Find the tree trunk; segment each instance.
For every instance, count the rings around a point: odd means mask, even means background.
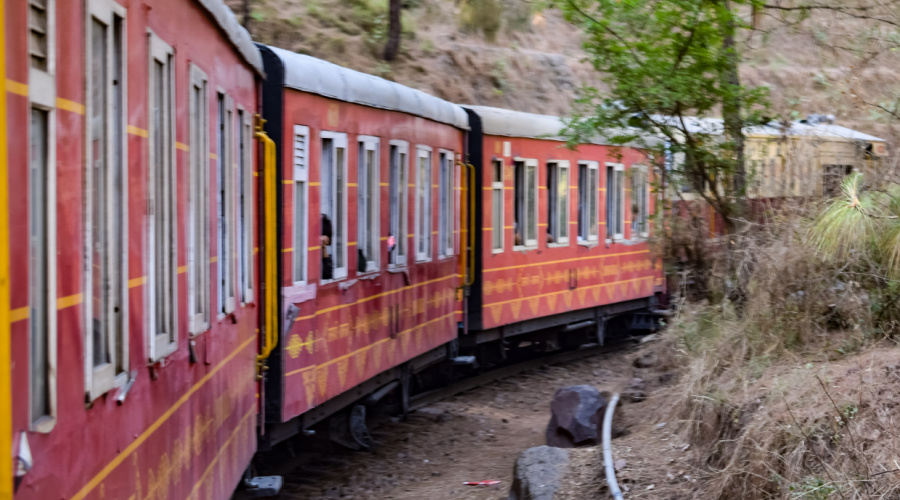
[[[250,0],[242,0],[242,24],[247,31],[250,32],[250,19],[251,21],[250,12]]]
[[[400,46],[402,27],[401,14],[402,0],[390,0],[389,7],[389,22],[388,37],[383,56],[385,60],[390,61],[394,60],[397,56],[399,52]]]
[[[725,193],[726,197],[734,195],[734,206],[733,215],[745,217],[746,191],[746,175],[744,153],[744,147],[743,120],[741,114],[742,108],[737,48],[735,44],[735,24],[732,18],[732,8],[730,0],[725,0],[724,5],[728,18],[724,25],[723,48],[726,53],[726,64],[722,72],[722,83],[726,90],[723,101],[723,116],[726,138],[732,143],[735,163],[733,185],[730,193]]]

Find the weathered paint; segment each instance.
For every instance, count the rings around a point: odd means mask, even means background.
[[[10,344],[9,231],[8,193],[7,122],[6,91],[0,93],[0,368],[0,405],[0,498],[11,498],[13,493],[12,432],[12,400],[10,370],[5,367],[11,367]],[[4,46],[0,51],[0,82],[6,83],[6,51],[11,45],[4,40]],[[0,1],[0,36],[5,37],[5,1]]]
[[[457,237],[455,255],[438,258],[436,230],[432,236],[432,253],[430,262],[416,262],[414,241],[416,145],[432,147],[432,229],[438,228],[438,152],[442,149],[460,153],[463,147],[463,132],[451,126],[408,114],[371,108],[286,89],[284,104],[284,149],[289,152],[293,142],[293,125],[310,127],[309,164],[308,276],[316,291],[294,302],[300,309],[299,317],[284,338],[281,351],[285,392],[280,418],[288,420],[336,396],[373,376],[454,339],[463,304],[458,300],[460,245]],[[319,134],[322,130],[346,133],[348,137],[348,279],[320,285],[321,249],[317,235],[321,234],[320,203],[320,176],[321,140]],[[357,272],[356,242],[358,233],[357,181],[358,139],[360,135],[379,137],[380,231],[379,270],[361,275]],[[407,263],[408,283],[402,272],[388,272],[387,237],[390,225],[389,200],[389,154],[391,140],[404,140],[409,144],[407,201],[408,205]],[[283,154],[283,240],[287,247],[292,240],[293,216],[293,154]],[[282,253],[283,267],[282,286],[292,286],[292,251]],[[453,219],[458,237],[460,203],[457,198]],[[399,312],[398,325],[391,325],[391,307]],[[358,280],[344,291],[340,286]],[[453,196],[458,198],[460,190],[456,189]]]
[[[213,318],[210,330],[194,338],[197,363],[190,362],[187,311],[186,241],[187,187],[189,138],[187,114],[190,63],[198,65],[209,77],[210,145],[214,149],[216,89],[220,89],[251,114],[259,108],[257,74],[234,49],[216,23],[197,2],[178,0],[118,0],[127,11],[127,68],[128,226],[129,366],[137,377],[123,405],[116,405],[117,389],[85,405],[82,256],[84,245],[83,185],[85,129],[84,102],[85,0],[57,0],[56,7],[57,159],[58,314],[57,423],[48,434],[28,431],[28,314],[16,314],[9,343],[0,330],[0,365],[12,367],[12,412],[12,431],[2,428],[3,440],[26,431],[34,458],[34,467],[16,486],[15,499],[67,498],[72,499],[229,498],[256,448],[255,358],[257,353],[257,311],[254,304],[239,305],[233,318]],[[175,49],[175,100],[178,228],[178,349],[161,363],[148,367],[145,297],[147,176],[148,82],[148,28]],[[27,147],[19,147],[9,152],[10,198],[4,206],[3,222],[9,221],[10,241],[0,246],[10,251],[12,300],[0,300],[0,316],[8,307],[28,312],[28,180]],[[8,60],[7,89],[22,89],[26,92],[7,91],[9,119],[20,125],[10,132],[16,144],[28,144],[28,103],[27,1],[6,2],[9,23],[4,33]],[[215,277],[218,264],[211,258],[216,255],[215,196],[210,199],[210,274]],[[216,162],[209,161],[210,186],[216,187]],[[4,362],[4,350],[10,346],[16,363]],[[216,304],[215,286],[210,300]]]
[[[649,182],[653,182],[653,164],[641,150],[584,144],[572,151],[559,141],[484,135],[483,141],[482,216],[482,287],[474,292],[482,294],[482,328],[487,329],[545,316],[651,296],[664,289],[662,262],[651,252],[648,241],[631,234],[631,191],[628,173],[634,165],[648,166]],[[537,247],[514,251],[514,163],[516,159],[537,159],[538,210]],[[556,161],[569,161],[569,243],[552,245],[547,239],[549,193],[547,164]],[[579,195],[578,189],[579,162],[594,161],[599,163],[598,241],[592,245],[579,243],[577,227]],[[606,163],[625,164],[625,200],[624,241],[606,241]],[[494,160],[502,160],[504,167],[504,251],[495,253],[492,247],[492,165]],[[649,214],[655,213],[656,195],[649,197]]]

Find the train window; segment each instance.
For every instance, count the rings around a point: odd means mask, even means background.
[[[431,201],[432,195],[432,151],[430,147],[424,146],[417,146],[416,179],[416,229],[415,233],[416,249],[416,261],[427,261],[431,259],[432,223]]]
[[[357,167],[358,181],[357,185],[358,231],[357,253],[358,257],[358,273],[364,273],[376,271],[379,265],[380,241],[380,231],[379,202],[380,198],[379,153],[380,140],[376,137],[358,136],[358,160]]]
[[[149,154],[148,183],[148,247],[150,251],[148,262],[148,310],[153,312],[148,315],[149,349],[149,360],[155,361],[175,351],[177,320],[175,302],[177,295],[177,183],[175,171],[174,70],[174,51],[152,32],[148,34],[150,54],[149,89],[149,104],[148,150]]]
[[[579,198],[578,203],[578,240],[582,242],[596,242],[598,238],[598,201],[599,185],[598,181],[599,167],[597,161],[579,162],[578,187]]]
[[[189,96],[190,170],[189,176],[188,253],[188,308],[189,332],[195,336],[209,329],[210,311],[209,232],[207,228],[209,208],[209,119],[208,80],[205,74],[197,67],[192,65]]]
[[[56,252],[55,213],[56,206],[54,148],[50,147],[53,137],[52,120],[56,117],[52,110],[33,107],[31,111],[29,161],[29,301],[30,371],[30,421],[32,430],[47,431],[52,427],[55,411],[55,388],[56,314],[55,257]]]
[[[309,131],[308,126],[294,125],[293,154],[294,203],[293,208],[293,255],[292,267],[293,282],[298,285],[307,284],[307,279],[308,227],[309,213],[309,203],[308,182],[309,178],[308,165]]]
[[[54,0],[28,0],[29,10],[28,18],[30,67],[40,71],[53,75],[53,53],[55,45],[54,40],[54,16],[55,12]]]
[[[559,161],[549,163],[547,168],[548,196],[548,243],[563,245],[569,243],[569,161]]]
[[[86,108],[87,134],[85,180],[85,243],[85,317],[87,321],[86,354],[89,361],[86,370],[86,387],[91,400],[126,381],[128,364],[127,305],[127,209],[126,92],[125,88],[126,48],[124,9],[111,2],[89,2],[89,17],[85,41],[87,45]]]
[[[388,241],[389,266],[403,266],[407,264],[408,227],[408,143],[401,141],[390,141],[390,176],[389,180],[390,198],[390,225]]]
[[[235,308],[234,285],[234,220],[235,211],[233,205],[234,194],[233,184],[235,172],[233,159],[234,145],[233,137],[234,131],[234,104],[231,96],[218,92],[217,105],[217,150],[216,154],[217,170],[217,267],[218,314],[231,314]]]
[[[441,150],[439,156],[440,163],[439,168],[439,238],[439,257],[453,256],[454,250],[455,204],[454,200],[455,188],[455,169],[452,152]]]
[[[632,225],[631,230],[632,234],[631,238],[634,239],[639,236],[644,237],[648,236],[649,208],[649,187],[647,169],[643,166],[632,166],[632,189],[631,193],[632,201]]]
[[[239,276],[243,303],[249,303],[254,301],[253,290],[254,271],[253,264],[254,227],[253,208],[254,204],[252,128],[252,114],[240,108],[238,114],[238,124],[240,140],[239,145],[239,186],[238,193],[240,197],[239,204],[239,239],[240,237]],[[304,246],[302,254],[306,255],[306,247]]]
[[[624,165],[618,164],[608,163],[607,168],[606,191],[606,211],[607,238],[612,240],[624,238]]]
[[[321,176],[321,193],[320,198],[321,210],[322,280],[326,281],[347,278],[347,153],[347,134],[321,131],[322,145]]]
[[[495,159],[492,163],[492,182],[491,186],[492,190],[492,246],[494,253],[502,252],[504,247],[504,192],[503,169],[504,167],[502,159]]]
[[[533,248],[537,246],[537,211],[538,207],[537,198],[537,160],[528,159],[524,160],[516,160],[514,166],[514,195],[515,239],[514,246],[519,247],[528,247]]]

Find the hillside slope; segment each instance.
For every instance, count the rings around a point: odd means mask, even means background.
[[[601,78],[584,60],[580,32],[562,19],[558,10],[538,8],[538,4],[520,0],[406,0],[403,12],[404,30],[400,57],[391,64],[380,59],[386,36],[387,0],[251,0],[250,30],[256,40],[318,57],[348,67],[387,78],[455,102],[497,106],[538,113],[566,115],[581,85],[602,86]],[[869,47],[886,53],[866,61],[831,49],[822,40],[852,38],[865,35],[875,40],[891,36],[880,32],[884,27],[861,21],[851,23],[833,16],[821,15],[807,21],[801,29],[780,28],[763,38],[760,34],[746,40],[742,73],[745,84],[770,86],[776,111],[786,117],[816,113],[835,114],[841,124],[893,140],[896,132],[883,114],[876,113],[870,104],[892,102],[898,94],[900,59],[877,43]],[[227,0],[238,13],[243,0]],[[777,27],[777,21],[769,21],[769,28]]]

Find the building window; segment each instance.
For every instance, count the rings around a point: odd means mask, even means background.
[[[322,215],[321,221],[322,269],[322,278],[325,281],[346,278],[347,274],[347,153],[347,134],[322,131],[321,190],[320,200]]]
[[[441,151],[439,155],[440,162],[439,169],[439,226],[438,230],[439,252],[440,257],[452,256],[454,252],[455,204],[455,167],[453,159],[453,153],[448,151]]]
[[[30,384],[30,422],[33,430],[46,431],[52,426],[52,419],[55,415],[56,292],[55,256],[56,252],[55,213],[56,198],[55,189],[55,164],[53,160],[52,124],[55,114],[50,110],[32,107],[30,121],[29,176],[29,288]]]
[[[206,76],[197,66],[191,66],[191,75],[189,112],[190,154],[188,243],[188,313],[190,333],[196,335],[209,329],[210,309],[209,231],[208,226],[209,216],[209,120],[208,81]]]
[[[403,266],[407,264],[408,226],[408,157],[409,151],[407,143],[402,141],[391,141],[390,148],[390,174],[389,184],[390,194],[390,227],[388,239],[389,265],[396,266]]]
[[[578,180],[579,197],[578,206],[578,240],[584,242],[598,242],[598,231],[599,219],[598,215],[599,173],[599,166],[597,162],[580,162]]]
[[[568,161],[548,162],[548,179],[548,242],[562,245],[567,244],[569,240],[569,167]]]
[[[526,160],[516,160],[514,164],[514,200],[515,234],[515,247],[537,247],[537,169],[537,160],[528,159]]]
[[[492,182],[491,186],[492,192],[492,247],[495,252],[502,252],[504,247],[504,213],[505,209],[504,202],[503,160],[497,159],[492,162]]]
[[[85,254],[86,314],[88,322],[86,345],[88,359],[87,388],[91,400],[115,387],[118,377],[123,383],[128,365],[127,304],[127,204],[126,97],[125,81],[126,55],[126,40],[124,10],[112,3],[92,2],[87,24],[86,118],[87,134],[85,181],[86,250]]]
[[[646,167],[640,166],[633,166],[631,170],[632,176],[632,225],[631,230],[633,239],[639,236],[646,237],[649,231],[649,188],[648,175]]]
[[[424,146],[417,146],[416,191],[416,229],[415,233],[416,249],[416,261],[426,261],[431,259],[432,225],[431,201],[432,195],[432,153],[431,148]]]
[[[254,195],[253,173],[252,114],[240,108],[238,112],[239,156],[239,186],[238,193],[240,197],[239,204],[239,236],[240,240],[239,275],[243,303],[253,302],[254,258],[254,232],[255,222],[253,217]]]
[[[309,169],[308,161],[309,141],[309,130],[308,126],[294,125],[293,154],[293,176],[294,182],[293,199],[294,203],[293,210],[293,250],[292,257],[293,281],[295,285],[303,285],[307,283],[308,226],[309,214],[309,195],[308,191]]]
[[[357,244],[358,266],[358,273],[364,273],[376,271],[379,265],[380,240],[379,199],[380,201],[379,150],[380,140],[376,137],[359,136],[358,141],[358,194],[357,198],[358,214],[358,240]]]
[[[235,166],[233,161],[234,151],[234,103],[230,96],[219,93],[217,100],[217,149],[216,153],[217,171],[217,255],[217,286],[218,314],[230,314],[235,310],[234,284],[234,215],[234,188]]]
[[[149,250],[147,294],[148,304],[149,360],[155,361],[175,351],[177,320],[176,308],[177,288],[177,189],[175,169],[174,74],[174,54],[172,49],[151,32],[148,36],[150,52],[149,84],[148,171],[148,246]]]
[[[827,197],[833,197],[841,194],[842,185],[844,178],[852,173],[853,169],[852,165],[823,165],[823,195]]]
[[[607,217],[606,221],[607,229],[607,238],[613,240],[624,238],[624,165],[620,164],[607,164],[606,195],[607,193],[606,205]]]

